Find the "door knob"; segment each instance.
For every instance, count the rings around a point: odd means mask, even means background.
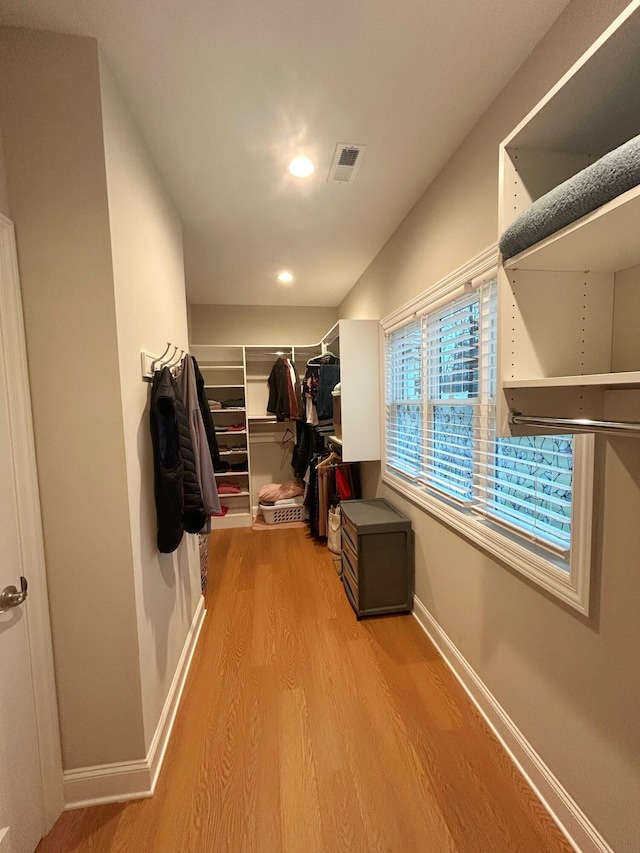
[[[20,578],[21,589],[19,592],[14,585],[7,586],[0,594],[0,612],[16,607],[22,604],[27,597],[28,583],[26,577],[22,576]]]

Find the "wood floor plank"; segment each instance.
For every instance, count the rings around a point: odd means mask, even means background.
[[[37,853],[569,853],[570,848],[437,652],[410,615],[357,621],[345,597],[330,552],[308,538],[304,529],[220,530],[211,535],[206,616],[154,798],[66,812],[39,846]]]

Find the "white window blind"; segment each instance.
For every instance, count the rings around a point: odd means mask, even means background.
[[[502,439],[496,437],[496,331],[497,321],[496,280],[486,283],[387,336],[387,467],[423,486],[547,548],[566,555],[570,547],[571,530],[573,439],[569,436],[546,436]]]
[[[422,396],[421,320],[416,320],[387,336],[386,355],[386,434],[387,466],[413,479],[417,479],[421,468]]]

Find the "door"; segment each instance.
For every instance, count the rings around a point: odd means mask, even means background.
[[[0,612],[0,853],[32,853],[41,838],[40,831],[43,824],[43,810],[37,734],[27,622],[29,599],[25,603]],[[4,370],[0,374],[0,483],[4,484],[0,492],[0,593],[8,586],[20,587],[20,576],[28,571],[21,560],[16,494]]]
[[[0,830],[0,853],[32,853],[61,810],[61,773],[50,634],[40,519],[19,285],[12,223],[0,215]],[[25,600],[21,601],[21,575],[32,581]],[[17,594],[2,596],[7,587],[17,587]]]

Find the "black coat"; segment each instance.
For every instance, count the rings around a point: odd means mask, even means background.
[[[157,535],[158,549],[164,553],[170,553],[178,547],[184,532],[197,533],[203,528],[207,520],[196,472],[195,460],[186,411],[179,397],[174,379],[167,367],[154,373],[150,407],[150,422],[154,459],[154,489],[157,518]]]

